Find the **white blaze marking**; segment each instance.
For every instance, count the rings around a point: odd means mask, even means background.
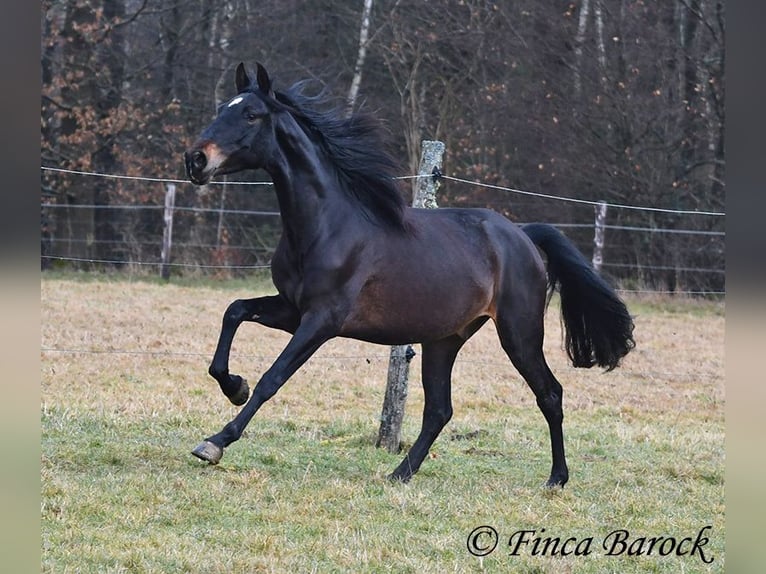
[[[227,107],[231,107],[238,104],[242,102],[244,98],[241,96],[237,96],[229,103]]]

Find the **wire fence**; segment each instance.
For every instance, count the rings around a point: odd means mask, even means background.
[[[96,270],[107,266],[140,273],[165,266],[179,273],[245,274],[250,271],[268,268],[281,231],[280,213],[275,199],[251,192],[247,186],[271,188],[271,181],[226,181],[213,183],[201,191],[186,181],[166,178],[105,174],[42,166],[41,170],[47,177],[49,189],[56,189],[56,177],[108,180],[117,180],[120,193],[110,195],[109,203],[97,200],[75,203],[55,192],[44,193],[41,204],[41,265],[43,269],[74,268]],[[585,254],[592,252],[595,227],[592,207],[605,205],[610,210],[666,215],[675,218],[674,225],[640,225],[624,222],[618,214],[616,222],[603,225],[610,235],[604,246],[602,269],[617,278],[622,291],[640,293],[672,293],[689,295],[720,296],[725,295],[724,238],[721,222],[725,212],[706,210],[681,210],[561,197],[444,175],[443,179],[461,186],[474,186],[505,195],[514,194],[545,202],[561,201],[590,209],[577,211],[579,221],[549,222],[566,232]],[[184,184],[173,208],[174,226],[172,261],[162,261],[163,215],[167,209],[164,201],[167,187],[176,184]],[[662,257],[662,245],[656,244],[654,237],[673,238],[666,257]],[[507,209],[508,203],[501,196],[480,205]],[[642,258],[650,252],[660,252],[660,257]],[[697,222],[702,218],[714,222],[702,226]],[[670,277],[667,282],[656,277]],[[423,176],[404,176],[409,179]]]

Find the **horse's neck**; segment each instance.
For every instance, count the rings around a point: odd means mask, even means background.
[[[333,169],[317,147],[302,133],[289,136],[297,140],[290,142],[289,151],[282,150],[279,159],[269,171],[277,193],[284,231],[293,248],[300,249],[317,241],[321,234],[327,231],[327,216],[332,213],[333,219],[342,214],[348,217],[354,217],[353,208],[340,189]]]

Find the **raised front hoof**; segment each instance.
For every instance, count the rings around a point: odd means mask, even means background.
[[[239,382],[239,389],[233,394],[227,396],[231,403],[237,406],[240,406],[246,403],[249,397],[249,387],[246,380],[238,375],[231,375],[232,382]]]
[[[220,447],[211,442],[206,440],[199,444],[192,452],[193,455],[213,465],[218,464],[222,457],[223,453],[223,448]]]

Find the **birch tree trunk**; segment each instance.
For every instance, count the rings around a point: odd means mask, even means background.
[[[574,49],[575,57],[574,80],[574,88],[576,97],[580,97],[582,89],[582,67],[583,45],[585,37],[590,9],[590,0],[583,0],[580,10],[577,33],[575,39],[575,45]]]
[[[370,19],[373,4],[373,0],[364,0],[362,19],[359,38],[359,45],[354,72],[347,100],[347,110],[349,115],[353,110],[361,83],[363,66],[366,56],[367,46],[369,37]]]
[[[606,68],[606,51],[604,37],[604,26],[602,6],[602,0],[596,0],[595,3],[594,16],[596,23],[596,35],[598,51],[598,59],[601,69],[603,79],[603,72]]]

